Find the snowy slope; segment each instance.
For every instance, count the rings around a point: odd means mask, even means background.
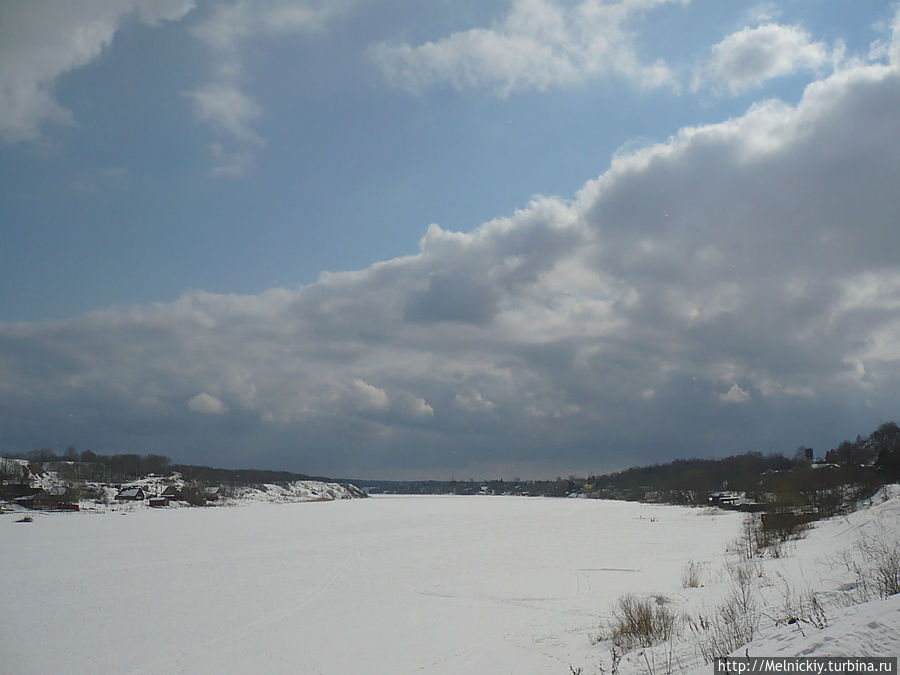
[[[360,489],[350,485],[318,481],[294,481],[284,484],[265,484],[258,487],[237,487],[228,489],[226,495],[208,504],[218,506],[235,506],[259,503],[288,503],[326,501],[357,498],[365,495]],[[114,500],[119,489],[107,485],[92,483],[87,483],[93,493],[101,489],[105,495],[105,503],[99,503],[95,500],[82,500],[80,504],[81,510],[90,512],[119,511],[132,511],[150,508],[147,501],[118,503]],[[161,495],[167,486],[174,486],[180,489],[185,486],[185,481],[177,474],[173,476],[151,476],[127,482],[128,487],[142,487],[148,496]],[[175,501],[170,507],[183,506],[187,503]]]
[[[267,502],[278,503],[316,501],[328,501],[338,499],[350,499],[361,495],[358,491],[355,495],[352,489],[343,484],[317,481],[294,481],[285,485],[265,484],[259,488],[236,488],[235,496],[228,502]]]
[[[900,596],[858,604],[861,599],[857,575],[847,565],[847,560],[858,559],[857,543],[862,535],[897,546],[900,541],[900,497],[896,486],[888,486],[866,504],[848,515],[817,522],[802,539],[785,544],[778,559],[770,556],[743,561],[733,553],[722,555],[717,565],[704,567],[703,588],[683,589],[670,598],[683,617],[712,616],[715,608],[725,602],[731,578],[727,570],[743,566],[753,570],[752,596],[759,622],[753,640],[732,651],[732,656],[848,656],[898,656],[900,650]],[[620,666],[620,673],[646,672],[648,662],[658,668],[673,663],[673,670],[699,675],[711,672],[699,653],[697,634],[683,629],[677,640],[645,650],[638,650],[625,656]],[[821,606],[820,619],[828,625],[820,629],[805,621],[789,623],[785,620],[797,609],[801,599],[807,601],[813,593]],[[608,668],[610,661],[608,656],[592,663]]]
[[[796,626],[769,630],[743,648],[735,651],[734,656],[744,656],[746,652],[751,656],[897,656],[900,651],[900,595],[895,595],[883,600],[875,600],[855,606],[836,609],[831,619],[829,626],[821,630],[802,630]]]

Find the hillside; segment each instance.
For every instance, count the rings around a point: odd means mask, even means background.
[[[743,546],[746,527],[719,560],[691,559],[699,572],[693,584],[667,597],[667,606],[679,619],[670,639],[650,646],[618,651],[620,672],[675,672],[708,673],[708,654],[740,656],[896,656],[900,651],[900,529],[900,489],[895,485],[884,488],[871,502],[866,501],[849,514],[815,522],[808,531],[768,549],[756,550],[749,556]],[[596,672],[611,666],[614,641],[606,638],[597,644],[605,654],[595,663]]]
[[[83,476],[103,474],[93,465],[75,461],[32,462],[27,460],[0,458],[0,503],[6,500],[7,508],[24,508],[49,511],[65,510],[98,511],[127,508],[195,506],[223,506],[257,502],[287,503],[292,502],[324,501],[366,497],[365,492],[352,484],[312,479],[296,479],[294,474],[280,472],[215,470],[204,467],[187,467],[187,476],[178,471],[162,475],[135,476],[120,482],[90,480]]]

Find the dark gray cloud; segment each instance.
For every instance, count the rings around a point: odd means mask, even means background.
[[[768,102],[722,124],[685,129],[665,143],[616,157],[608,171],[583,187],[576,199],[537,198],[520,211],[464,234],[430,226],[417,253],[354,272],[324,275],[315,285],[248,296],[189,293],[172,303],[101,311],[64,321],[0,325],[0,446],[22,449],[45,445],[162,452],[186,461],[282,467],[336,475],[533,475],[612,469],[640,462],[748,450],[786,450],[805,442],[821,450],[900,415],[895,395],[900,383],[900,196],[895,188],[900,169],[900,73],[895,65],[848,68],[810,86],[797,107]]]
[[[427,290],[413,295],[404,312],[404,317],[407,321],[428,323],[441,322],[459,322],[475,324],[486,324],[492,320],[497,310],[497,304],[493,289],[485,284],[480,284],[462,276],[435,276],[430,279]]]

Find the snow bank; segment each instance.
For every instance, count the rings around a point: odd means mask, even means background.
[[[900,595],[857,604],[863,597],[857,575],[847,563],[852,559],[859,560],[857,546],[860,537],[870,537],[885,543],[900,542],[900,491],[897,486],[888,486],[851,514],[813,523],[812,529],[801,539],[783,545],[780,558],[770,556],[743,561],[734,553],[722,555],[717,564],[703,566],[703,588],[685,589],[671,597],[674,606],[683,617],[713,617],[717,607],[727,602],[732,577],[727,570],[742,566],[752,574],[752,602],[757,621],[754,639],[730,652],[734,656],[897,656],[900,647]],[[703,632],[683,630],[679,640],[626,654],[620,666],[620,673],[646,672],[648,662],[656,670],[669,668],[694,675],[709,675],[710,667],[704,663],[698,644]],[[813,596],[819,604],[819,614],[814,618],[806,605],[807,620],[789,621]],[[611,660],[608,655],[598,663],[608,669]]]
[[[27,479],[30,474],[28,467],[28,462],[25,460],[0,457],[0,474],[4,474],[21,479]]]
[[[259,503],[288,503],[329,501],[356,498],[366,496],[364,492],[355,486],[321,481],[294,481],[286,484],[266,484],[256,487],[240,486],[223,490],[223,494],[207,504],[219,506],[235,506]],[[103,499],[87,499],[80,502],[80,509],[87,512],[132,511],[150,508],[147,500],[132,502],[116,503],[115,498],[119,491],[116,487],[95,483],[86,483],[92,494],[103,494]],[[127,482],[127,487],[141,487],[147,496],[161,495],[167,487],[172,486],[180,490],[185,487],[186,483],[179,474],[168,476],[151,476]],[[168,508],[183,506],[188,503],[174,500]]]
[[[881,600],[876,600],[850,607],[836,609],[831,619],[829,626],[821,630],[812,630],[796,625],[783,629],[770,629],[744,647],[735,651],[734,656],[744,656],[745,652],[752,656],[897,656],[900,649],[900,594]]]
[[[348,499],[364,495],[358,489],[342,484],[317,481],[294,481],[285,485],[271,484],[266,484],[258,488],[236,488],[234,496],[228,502],[263,502],[280,503],[339,500]]]

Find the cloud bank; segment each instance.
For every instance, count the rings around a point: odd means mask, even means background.
[[[246,296],[191,292],[172,303],[103,310],[69,320],[0,325],[0,428],[7,447],[73,443],[100,451],[161,451],[184,460],[230,465],[278,466],[333,475],[507,476],[618,468],[646,461],[756,449],[790,451],[800,443],[833,444],[897,415],[896,392],[900,386],[900,202],[895,180],[900,171],[900,72],[895,64],[849,67],[809,86],[797,107],[771,101],[720,124],[683,129],[664,143],[614,158],[609,170],[585,185],[573,200],[538,197],[519,211],[463,234],[430,225],[417,253],[353,272],[325,274],[313,285]]]
[[[502,97],[525,90],[542,91],[581,83],[587,80],[615,76],[631,81],[643,88],[675,85],[675,78],[663,62],[642,63],[636,52],[634,37],[628,30],[628,22],[637,15],[672,0],[621,0],[617,2],[586,0],[570,7],[546,0],[514,0],[508,12],[492,28],[474,28],[419,45],[380,43],[370,48],[369,54],[388,81],[399,87],[415,92],[436,84],[447,84],[456,89],[485,88]]]

